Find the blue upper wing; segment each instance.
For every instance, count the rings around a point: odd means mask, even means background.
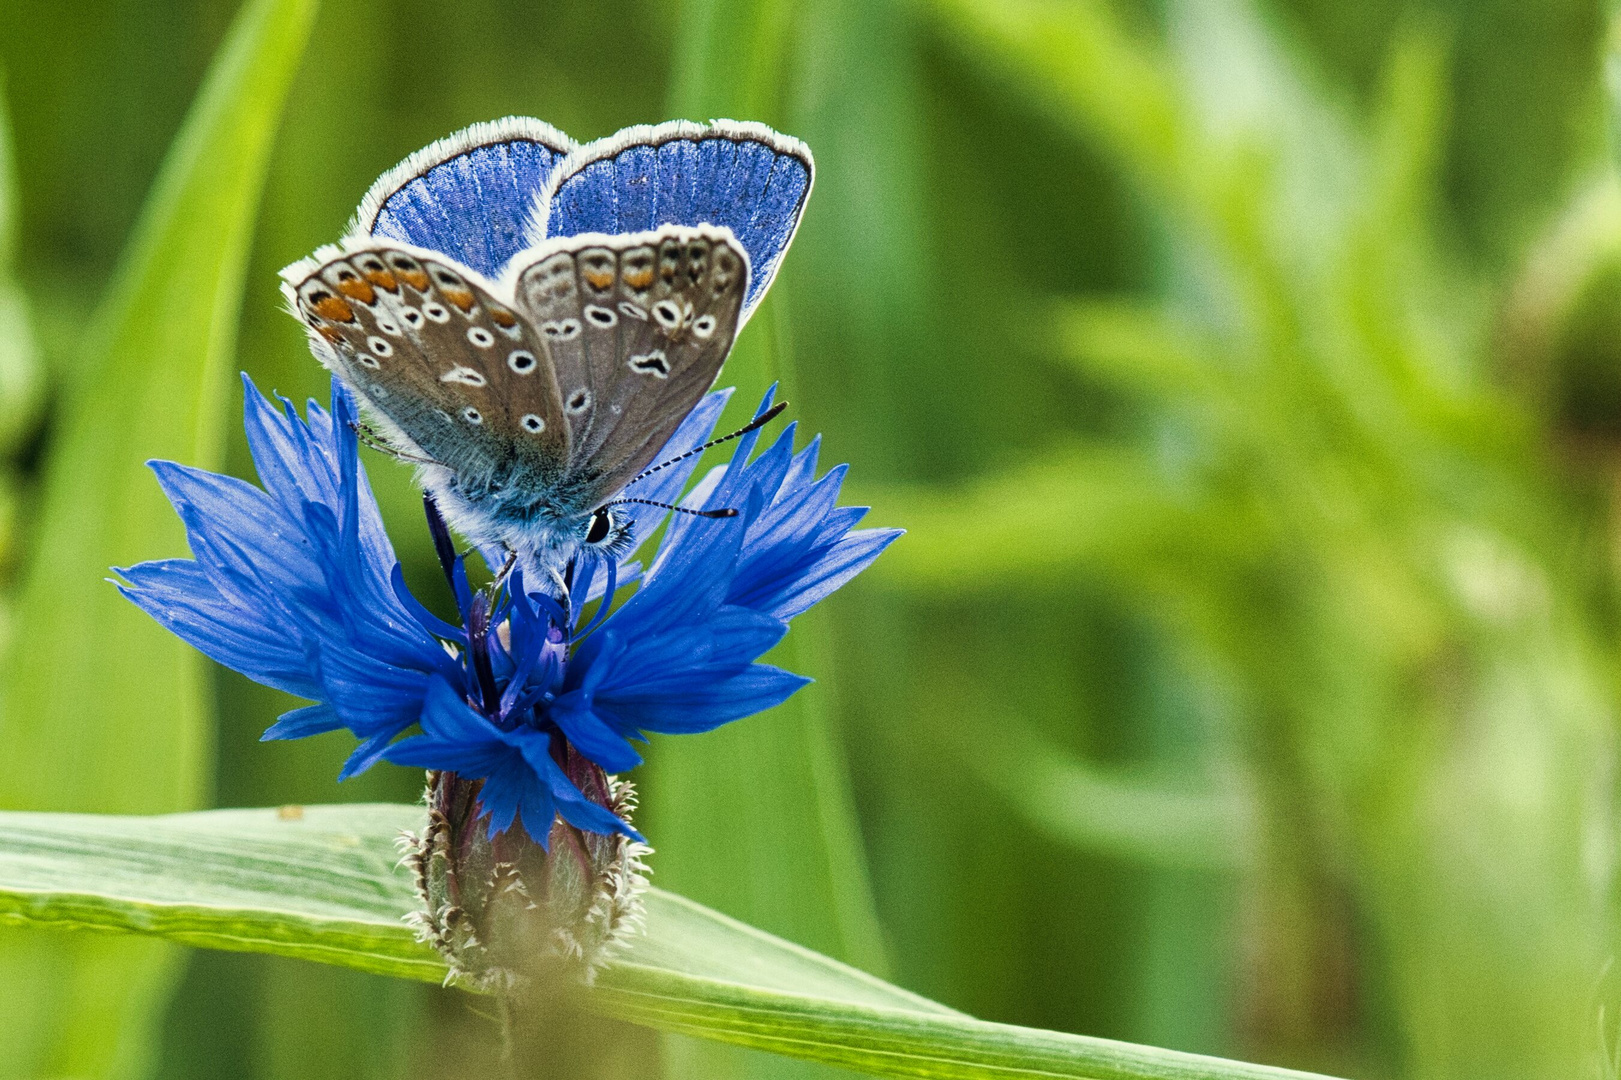
[[[540,120],[516,117],[470,126],[417,152],[376,181],[361,203],[351,231],[395,239],[443,253],[493,279],[512,256],[529,245],[525,240],[526,224],[537,199],[558,164],[576,146],[571,140]]]
[[[750,279],[742,313],[745,319],[765,293],[796,230],[813,182],[814,165],[805,144],[758,124],[719,121],[707,126],[678,121],[651,127],[630,128],[580,149],[558,167],[537,209],[529,241],[594,232],[613,234],[650,230],[664,224],[721,225],[730,228],[750,257]]]

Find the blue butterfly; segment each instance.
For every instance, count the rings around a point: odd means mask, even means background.
[[[723,121],[634,127],[582,147],[540,120],[510,118],[466,128],[416,153],[380,178],[362,200],[346,239],[282,270],[284,296],[308,331],[314,355],[352,390],[392,453],[419,465],[420,481],[452,525],[476,544],[498,544],[554,571],[586,549],[615,557],[631,545],[633,486],[714,381],[737,334],[762,299],[798,226],[815,177],[812,156],[803,143],[758,124]]]

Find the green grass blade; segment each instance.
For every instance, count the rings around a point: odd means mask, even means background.
[[[276,810],[233,810],[151,817],[0,813],[0,919],[155,935],[200,946],[292,956],[407,978],[439,981],[446,971],[438,956],[416,941],[402,918],[415,904],[413,885],[399,865],[395,839],[422,819],[418,806],[372,804]],[[598,979],[593,1006],[607,1014],[647,1025],[887,1076],[958,1078],[1069,1077],[1099,1080],[1304,1080],[1309,1074],[975,1020],[659,889],[648,896],[647,933]]]
[[[821,698],[811,688],[770,713],[695,739],[665,740],[655,750],[643,797],[662,837],[659,872],[679,887],[733,913],[866,967],[881,968],[884,961],[843,769]],[[727,115],[778,123],[792,7],[777,0],[703,0],[685,6],[691,22],[681,41],[671,88],[672,113],[699,117]],[[736,415],[747,417],[767,384],[781,382],[784,396],[793,396],[795,380],[788,342],[786,309],[792,277],[791,267],[773,290],[742,347],[729,359],[724,380],[739,385]],[[801,671],[821,650],[823,633],[813,619],[803,620],[772,660]]]
[[[167,158],[60,402],[18,616],[29,629],[10,650],[0,740],[8,748],[0,772],[0,806],[109,811],[159,811],[197,806],[207,792],[212,730],[203,659],[122,599],[104,580],[110,566],[183,552],[181,527],[143,464],[154,456],[217,467],[244,271],[269,151],[288,86],[307,38],[315,0],[252,0],[240,12]],[[146,1070],[151,1016],[163,1003],[169,955],[147,943],[66,941],[9,935],[0,947],[1,1043],[9,1047],[0,1075],[139,1075]],[[141,766],[131,768],[128,745],[139,739]]]
[[[36,416],[41,392],[39,354],[24,296],[15,279],[15,256],[18,208],[14,153],[8,112],[6,106],[4,73],[0,71],[0,454],[13,454],[19,438]],[[14,549],[18,490],[17,474],[13,462],[7,461],[0,465],[0,564],[9,564]],[[9,604],[0,631],[10,624]]]
[[[883,971],[886,959],[843,760],[823,689],[812,685],[776,709],[697,737],[656,740],[640,783],[650,834],[660,838],[654,866],[661,882],[729,913],[870,970]],[[795,6],[779,0],[693,0],[682,5],[683,18],[670,91],[670,112],[696,119],[727,116],[779,124]],[[722,425],[748,417],[766,386],[777,381],[790,402],[799,394],[787,332],[795,258],[789,264],[729,359],[721,380],[739,387]],[[793,1062],[760,1060],[710,1046],[666,1040],[667,1075],[673,1078],[809,1078],[824,1074]],[[824,677],[829,628],[814,616],[802,618],[770,660],[789,669]]]
[[[6,100],[4,75],[0,71],[0,272],[9,277],[14,268],[18,213],[17,208],[17,182],[15,170],[15,152],[12,142],[11,125]]]
[[[951,761],[1020,814],[1038,832],[1079,849],[1111,854],[1154,866],[1187,870],[1231,870],[1245,866],[1254,853],[1246,807],[1236,791],[1227,791],[1208,780],[1101,766],[1071,756],[1039,732],[1014,718],[997,716],[987,725],[1000,733],[993,745],[965,740],[948,745]]]

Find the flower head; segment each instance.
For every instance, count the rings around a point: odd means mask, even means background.
[[[383,759],[481,781],[478,797],[492,837],[518,824],[544,846],[556,816],[586,832],[638,835],[600,799],[600,786],[579,775],[580,760],[603,772],[627,771],[642,760],[635,747],[649,732],[698,733],[778,704],[809,680],[758,660],[787,633],[788,622],[865,568],[899,532],[853,529],[865,510],[836,505],[843,466],[816,477],[817,440],[795,453],[793,426],[756,457],[757,431],[742,435],[730,463],[711,472],[680,503],[684,510],[735,508],[735,517],[709,518],[676,511],[648,568],[583,556],[555,579],[498,550],[482,552],[494,581],[478,590],[430,499],[430,526],[459,610],[456,623],[437,618],[408,591],[358,456],[354,405],[335,381],[330,413],[311,401],[303,419],[285,399],[278,408],[245,380],[247,438],[262,486],[165,461],[152,465],[185,526],[193,558],[147,562],[121,571],[120,590],[157,620],[215,660],[260,682],[315,702],[281,716],[264,738],[293,738],[344,728],[361,740],[340,774],[348,778]],[[637,490],[652,503],[679,499],[728,397],[710,393],[675,431],[659,460],[680,459]],[[631,507],[636,540],[655,533],[668,511],[641,503]]]

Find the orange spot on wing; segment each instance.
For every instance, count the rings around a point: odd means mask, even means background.
[[[398,284],[394,275],[386,270],[373,270],[365,272],[365,278],[372,284],[392,294],[398,291]]]
[[[654,281],[654,271],[650,267],[645,269],[627,272],[622,276],[625,283],[635,290],[643,290],[649,287]]]
[[[325,324],[316,328],[317,332],[325,339],[332,344],[337,345],[342,344],[344,339],[342,334],[334,328]]]
[[[598,291],[605,291],[612,285],[614,278],[611,271],[606,272],[586,270],[583,275],[587,283],[594,289]]]
[[[429,287],[429,278],[425,271],[417,270],[411,271],[400,269],[399,276],[408,284],[421,293],[426,293]]]
[[[509,329],[517,324],[517,319],[511,312],[501,308],[491,306],[489,310],[490,317],[497,325]]]
[[[446,297],[458,308],[464,312],[470,312],[474,305],[475,299],[473,292],[464,289],[448,288],[444,290]]]
[[[330,294],[325,294],[312,305],[315,312],[323,318],[333,321],[346,323],[354,321],[355,317],[352,306],[341,298]]]
[[[376,292],[369,283],[359,278],[350,278],[339,283],[336,287],[342,293],[350,298],[368,306],[374,304],[376,300]]]

